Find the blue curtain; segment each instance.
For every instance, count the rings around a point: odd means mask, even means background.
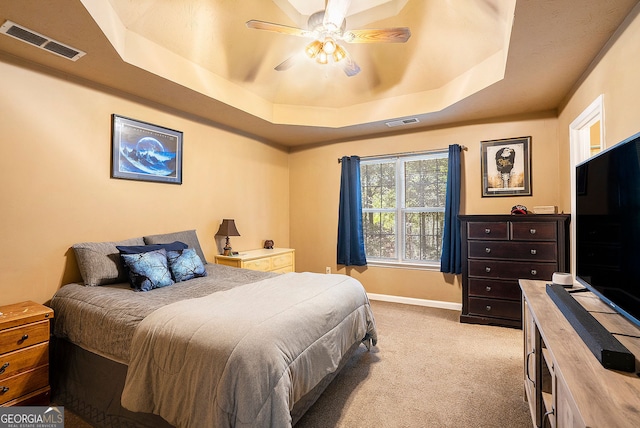
[[[460,225],[458,217],[460,206],[461,182],[461,164],[460,159],[461,145],[450,145],[448,152],[448,170],[445,213],[441,265],[440,271],[446,273],[460,274],[462,271]]]
[[[364,246],[364,239],[362,219],[362,205],[361,190],[360,167],[360,158],[357,156],[345,157],[341,158],[341,181],[339,210],[337,256],[337,264],[349,266],[363,266],[367,264]]]

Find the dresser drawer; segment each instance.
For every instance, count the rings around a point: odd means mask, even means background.
[[[47,365],[49,361],[49,346],[48,342],[39,344],[16,351],[0,355],[0,381],[21,372],[26,371],[38,366]]]
[[[533,240],[546,241],[557,241],[557,228],[555,223],[525,222],[513,222],[511,225],[511,240],[525,240],[529,241]]]
[[[484,297],[520,301],[521,297],[521,291],[517,280],[508,280],[508,281],[472,278],[471,278],[468,281],[468,294],[471,296]]]
[[[468,239],[503,240],[507,240],[509,231],[507,222],[468,222],[467,235]]]
[[[540,263],[500,261],[490,260],[468,260],[468,276],[473,277],[500,278],[505,279],[527,279],[550,280],[553,273],[557,271],[557,263]]]
[[[510,241],[506,242],[488,241],[468,241],[468,258],[498,259],[521,260],[542,261],[555,262],[557,259],[557,246],[555,242],[514,242]]]
[[[521,319],[521,301],[511,301],[492,299],[487,298],[469,297],[469,313],[473,315],[484,316],[517,320]]]
[[[41,388],[46,388],[49,384],[49,366],[45,365],[34,369],[2,380],[0,382],[0,404],[1,404]]]
[[[30,346],[39,343],[45,342],[49,340],[49,321],[45,320],[0,331],[0,354]]]

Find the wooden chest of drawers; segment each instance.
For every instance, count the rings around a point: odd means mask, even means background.
[[[50,321],[53,317],[53,311],[49,308],[34,302],[24,302],[0,307],[0,405],[7,406],[48,405],[50,396],[49,375],[49,353]]]
[[[295,272],[295,250],[286,248],[276,248],[272,249],[260,249],[241,252],[235,256],[225,256],[221,255],[215,256],[215,260],[216,264],[221,264],[229,266],[254,270],[282,273]]]
[[[461,215],[463,274],[462,280],[463,292],[461,322],[499,325],[514,327],[521,327],[522,319],[521,295],[518,279],[551,280],[553,272],[565,272],[569,269],[568,233],[569,215]]]

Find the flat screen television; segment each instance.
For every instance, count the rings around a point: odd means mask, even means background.
[[[640,327],[640,132],[576,166],[576,198],[575,221],[576,275],[577,281],[592,291],[615,310]]]

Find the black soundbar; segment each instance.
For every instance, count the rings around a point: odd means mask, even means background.
[[[567,319],[591,351],[604,368],[628,372],[635,372],[635,356],[623,345],[606,329],[560,285],[554,284],[547,284],[546,289],[547,293]]]

